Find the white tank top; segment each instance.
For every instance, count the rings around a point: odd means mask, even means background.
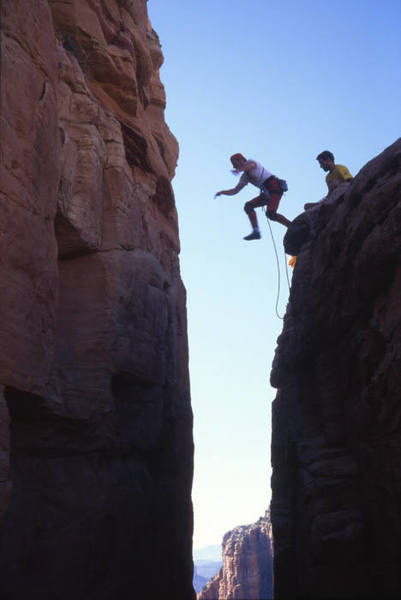
[[[244,172],[240,178],[240,182],[245,184],[249,183],[249,182],[258,187],[259,187],[263,184],[265,180],[269,178],[269,177],[273,175],[258,162],[251,159],[249,159],[246,164],[251,163],[249,162],[254,162],[256,166],[252,170]]]

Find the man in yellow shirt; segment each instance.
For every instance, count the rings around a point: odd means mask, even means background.
[[[334,159],[334,155],[329,151],[325,150],[318,155],[317,159],[321,168],[329,174],[326,177],[326,181],[328,188],[328,195],[337,187],[343,183],[352,181],[353,177],[347,167],[343,165],[335,164]],[[327,196],[320,201],[312,203],[306,203],[303,209],[308,210],[316,206],[328,198]]]
[[[329,192],[333,191],[336,187],[342,183],[353,180],[353,178],[347,167],[343,165],[335,164],[334,160],[334,156],[331,152],[326,150],[320,153],[317,157],[320,166],[324,171],[328,171],[328,175],[326,177],[326,181],[329,191]]]
[[[326,177],[326,181],[328,188],[329,194],[342,183],[352,181],[353,177],[347,167],[343,165],[335,164],[334,160],[334,156],[331,152],[326,150],[320,153],[317,157],[317,159],[321,168],[329,174]],[[328,197],[326,197],[319,202],[309,203],[304,204],[304,209],[308,210],[320,204]],[[288,263],[294,269],[296,263],[297,257],[292,255]]]

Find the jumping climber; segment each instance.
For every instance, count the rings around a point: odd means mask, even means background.
[[[266,169],[259,163],[251,159],[247,160],[242,154],[238,153],[229,157],[234,168],[233,173],[238,174],[242,171],[243,173],[236,187],[228,190],[224,190],[217,192],[215,196],[226,195],[235,195],[250,182],[260,189],[260,194],[255,198],[249,201],[244,205],[244,209],[248,216],[253,229],[251,233],[243,238],[248,241],[261,238],[255,208],[262,206],[266,206],[266,215],[270,220],[278,222],[288,227],[291,222],[285,217],[277,212],[280,201],[284,191],[280,185],[280,180]]]

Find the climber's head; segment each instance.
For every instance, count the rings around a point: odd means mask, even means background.
[[[232,164],[235,169],[239,169],[240,168],[246,163],[246,159],[242,154],[238,153],[234,154],[230,157],[230,159]]]
[[[316,159],[317,159],[321,168],[325,171],[331,171],[334,167],[335,165],[334,160],[334,156],[331,152],[326,150],[322,152],[318,155]]]

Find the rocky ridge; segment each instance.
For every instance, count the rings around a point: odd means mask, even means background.
[[[271,373],[271,384],[279,390],[273,405],[272,462],[273,466],[271,510],[275,550],[274,563],[275,599],[306,599],[315,600],[351,598],[369,600],[380,598],[391,600],[400,597],[401,471],[401,372],[399,368],[401,355],[401,139],[363,167],[351,184],[338,189],[329,199],[295,219],[284,238],[286,251],[297,256],[283,331],[280,335]]]
[[[272,588],[272,536],[269,516],[267,514],[255,523],[250,525],[240,526],[225,534],[222,545],[223,565],[219,572],[204,588],[197,596],[197,600],[257,600],[269,600],[273,597]]]
[[[168,589],[175,598],[193,598],[191,548],[192,416],[189,394],[185,290],[180,277],[177,216],[171,184],[178,153],[178,144],[164,121],[165,93],[158,74],[163,60],[159,41],[148,20],[146,0],[3,0],[1,7],[1,72],[0,333],[0,589],[5,598],[107,600],[132,596],[153,598]]]

